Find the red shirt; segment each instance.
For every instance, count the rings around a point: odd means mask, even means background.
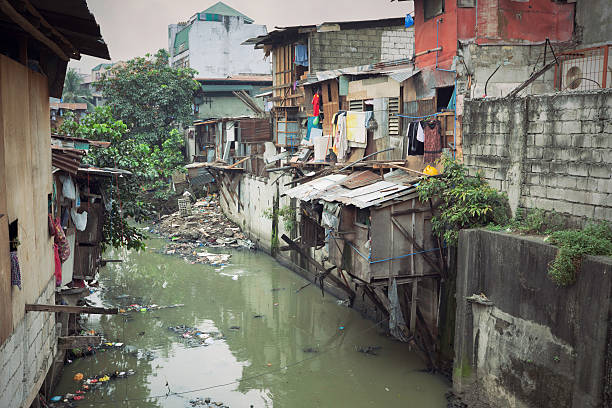
[[[319,115],[320,107],[320,103],[319,99],[320,99],[318,94],[316,94],[313,96],[312,103],[314,112],[314,116],[318,116]]]

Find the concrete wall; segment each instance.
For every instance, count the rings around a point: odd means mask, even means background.
[[[513,212],[517,208],[540,208],[566,214],[579,224],[586,219],[612,220],[612,90],[592,92],[533,96],[511,100],[502,99],[466,100],[463,121],[463,160],[472,175],[480,171],[491,185],[499,190],[507,192]]]
[[[608,0],[592,0],[586,1],[582,0],[577,2],[576,9],[576,15],[575,19],[577,32],[579,33],[577,37],[581,40],[581,44],[580,48],[584,48],[610,42],[610,33],[612,33],[612,9]]]
[[[263,50],[257,50],[251,45],[240,45],[247,39],[266,34],[268,29],[263,25],[245,24],[242,18],[238,17],[223,16],[224,20],[220,22],[210,21],[194,21],[189,34],[189,66],[198,71],[197,76],[203,78],[221,78],[242,73],[256,73],[267,74],[271,73],[271,66],[269,61],[264,60]],[[181,55],[176,57],[180,59]]]
[[[606,355],[610,355],[612,338],[607,337],[612,323],[612,259],[601,257],[585,257],[575,285],[564,288],[557,287],[547,276],[547,264],[553,260],[557,250],[539,239],[478,230],[461,231],[458,250],[457,301],[453,387],[469,406],[513,407],[520,408],[575,407],[583,408],[609,406],[611,387]],[[484,292],[492,304],[486,305],[466,301],[466,297]]]
[[[56,352],[57,340],[55,324],[55,314],[43,312],[28,312],[16,325],[12,334],[0,348],[0,407],[29,407],[40,387],[52,363]],[[34,303],[45,304],[55,304],[55,282],[52,278],[47,283],[46,287],[41,295]]]
[[[477,45],[471,42],[459,48],[458,55],[462,57],[465,63],[456,63],[461,90],[467,81],[467,73],[471,74],[472,88],[465,91],[469,97],[480,98],[485,95],[485,87],[487,96],[492,97],[503,97],[507,95],[518,86],[531,77],[533,71],[533,67],[537,65],[539,70],[543,65],[544,45]],[[523,95],[540,94],[554,91],[554,68],[552,68],[526,88],[522,93]],[[554,57],[548,48],[547,57],[547,63]],[[469,72],[465,71],[467,65]]]
[[[414,49],[414,28],[392,27],[382,27],[378,28],[358,29],[349,29],[338,31],[312,33],[310,37],[310,72],[314,73],[318,71],[365,65],[383,61],[395,60],[412,57]]]

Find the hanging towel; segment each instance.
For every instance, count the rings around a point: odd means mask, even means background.
[[[366,112],[358,112],[348,111],[346,116],[347,138],[349,142],[349,146],[354,147],[361,147],[365,148],[367,145],[367,135],[365,125]]]
[[[426,122],[424,129],[425,140],[424,145],[424,162],[428,164],[436,161],[440,156],[442,151],[441,130],[440,120],[435,119]]]
[[[18,286],[19,289],[21,289],[21,278],[19,262],[18,258],[17,251],[11,251],[10,253],[11,267],[11,285],[14,286]]]
[[[416,140],[422,143],[425,141],[424,130],[421,124],[421,122],[418,122],[417,125],[417,129]]]
[[[309,64],[308,63],[308,46],[299,44],[295,46],[295,65],[306,66],[306,68]]]

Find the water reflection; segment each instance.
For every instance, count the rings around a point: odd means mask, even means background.
[[[125,305],[134,296],[142,304],[170,305],[180,303],[183,307],[131,313],[127,316],[91,317],[88,326],[105,334],[109,339],[127,343],[127,349],[101,352],[68,365],[56,393],[75,391],[74,373],[81,372],[87,376],[118,370],[134,369],[137,375],[112,381],[106,386],[88,394],[81,406],[185,407],[195,397],[208,397],[232,407],[309,407],[367,406],[444,407],[444,391],[448,385],[443,379],[420,372],[425,364],[404,345],[379,335],[375,322],[362,319],[355,311],[339,305],[329,294],[322,298],[320,290],[310,286],[296,293],[306,282],[264,254],[248,252],[233,252],[229,265],[223,268],[190,264],[181,258],[162,255],[155,252],[161,241],[152,239],[147,253],[125,253],[111,255],[125,259],[124,263],[110,265],[103,270],[101,281],[105,289],[93,295],[93,300],[108,306]],[[207,346],[195,347],[167,327],[185,325],[205,332],[218,331],[225,337]],[[356,346],[382,346],[377,356],[357,352]]]

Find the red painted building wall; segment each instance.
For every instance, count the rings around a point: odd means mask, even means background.
[[[438,68],[449,69],[453,59],[457,52],[457,25],[456,0],[445,0],[445,13],[425,21],[424,17],[424,0],[415,0],[414,6],[415,12],[415,54],[436,48],[437,31],[438,29],[438,43],[443,49],[438,53]],[[416,65],[420,68],[436,66],[436,51],[416,58]]]
[[[574,23],[575,3],[563,4],[550,0],[532,0],[526,1],[504,0],[477,0],[477,7],[457,8],[457,0],[445,0],[445,9],[443,14],[425,21],[424,16],[424,3],[431,0],[415,0],[415,54],[436,48],[436,31],[438,25],[438,44],[443,48],[438,54],[438,67],[448,69],[457,51],[457,40],[475,40],[479,44],[530,44],[544,42],[547,37],[553,42],[562,42],[571,40],[574,32]],[[436,66],[436,52],[416,57],[416,65],[420,68]]]

